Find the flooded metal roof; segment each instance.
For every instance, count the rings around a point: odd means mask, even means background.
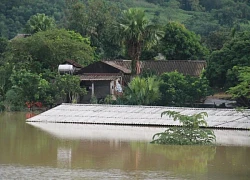
[[[58,138],[69,139],[83,139],[102,140],[125,141],[131,142],[132,141],[147,141],[147,142],[151,141],[154,134],[165,131],[167,129],[163,127],[155,127],[123,126],[108,125],[88,124],[77,124],[55,123],[29,122],[29,124],[42,130]],[[216,140],[215,144],[219,145],[234,146],[250,146],[249,135],[250,137],[250,131],[234,130],[228,130],[214,129],[214,133],[216,136]]]
[[[173,119],[166,116],[161,117],[161,113],[165,111],[176,111],[186,115],[190,115],[202,112],[207,112],[209,116],[205,118],[208,124],[208,127],[216,128],[237,129],[250,129],[250,111],[246,110],[242,113],[237,111],[233,109],[199,108],[169,107],[157,106],[113,105],[87,104],[63,104],[40,114],[27,120],[29,122],[42,122],[65,123],[71,123],[94,124],[126,125],[147,126],[178,126],[180,125],[178,121],[173,121]]]

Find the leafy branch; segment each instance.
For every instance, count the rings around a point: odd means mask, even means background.
[[[161,116],[167,115],[175,121],[177,120],[181,123],[182,127],[171,127],[167,129],[163,132],[157,133],[153,136],[151,143],[162,144],[189,145],[193,145],[197,144],[201,145],[208,144],[212,144],[212,143],[216,138],[213,131],[209,129],[203,129],[199,127],[207,127],[207,123],[204,118],[208,116],[206,112],[203,112],[189,116],[187,115],[183,115],[178,112],[172,111],[166,111],[161,114]]]

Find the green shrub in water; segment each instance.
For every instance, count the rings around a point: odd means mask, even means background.
[[[179,120],[179,121],[182,126],[183,127],[171,127],[160,133],[156,133],[153,137],[153,139],[151,143],[161,144],[182,145],[199,145],[212,144],[215,140],[216,138],[213,131],[209,129],[204,128],[200,128],[200,126],[206,127],[207,123],[204,118],[208,116],[206,112],[203,112],[189,116],[187,115],[182,115],[178,112],[172,111],[166,111],[161,114],[161,116],[166,115],[173,118],[175,120],[173,121]]]

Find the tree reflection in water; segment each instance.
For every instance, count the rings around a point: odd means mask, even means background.
[[[161,145],[149,144],[132,142],[131,145],[132,149],[137,150],[135,151],[141,150],[141,152],[144,152],[146,147],[147,151],[146,154],[150,154],[154,156],[163,156],[162,158],[167,160],[168,161],[168,165],[167,165],[165,170],[170,171],[172,171],[178,173],[203,173],[207,172],[208,166],[208,162],[213,160],[215,156],[216,152],[216,146],[192,146],[186,145],[188,146],[172,145]]]

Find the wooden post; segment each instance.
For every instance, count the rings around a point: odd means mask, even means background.
[[[92,82],[92,91],[90,92],[92,92],[91,96],[94,97],[95,93],[94,92],[94,82]]]

